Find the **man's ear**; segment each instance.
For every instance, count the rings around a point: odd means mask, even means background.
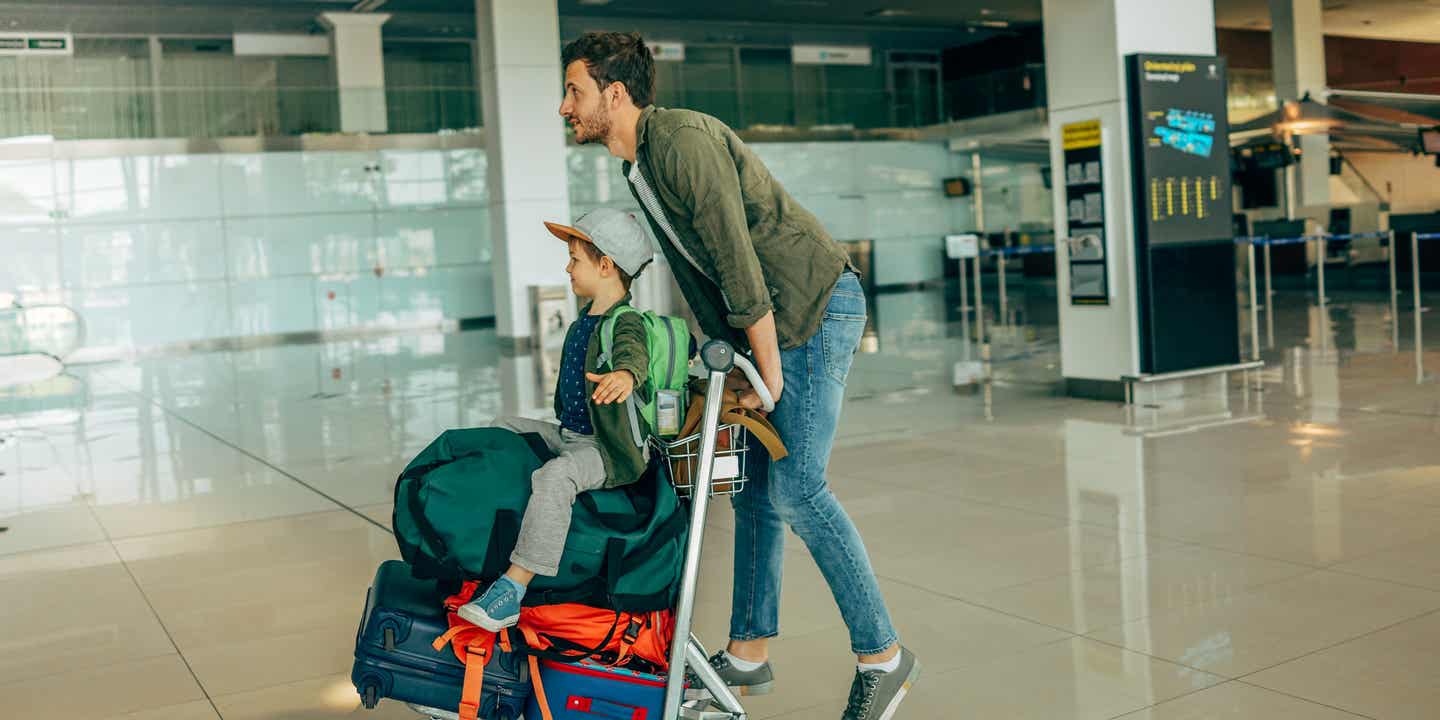
[[[608,100],[612,107],[618,106],[624,100],[629,97],[627,88],[621,81],[615,81],[606,87],[607,102]]]

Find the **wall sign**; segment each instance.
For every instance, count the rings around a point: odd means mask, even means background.
[[[1066,201],[1068,234],[1067,242],[1070,277],[1070,297],[1073,305],[1109,305],[1103,186],[1101,125],[1098,119],[1062,125],[1062,142],[1064,165],[1064,196]]]
[[[955,260],[979,257],[979,237],[975,234],[963,234],[959,235],[950,235],[945,237],[947,258]]]
[[[872,64],[872,52],[870,47],[861,46],[793,45],[792,50],[792,64],[806,64],[837,65],[863,65],[867,66]]]
[[[1138,225],[1148,245],[1159,245],[1213,241],[1230,238],[1232,214],[1226,94],[1226,60],[1216,57],[1137,55],[1129,57],[1132,94],[1130,100],[1131,124],[1133,131],[1136,200],[1142,210]]]
[[[73,56],[73,36],[69,33],[37,33],[0,33],[0,55],[55,56]]]
[[[653,54],[653,59],[658,62],[682,62],[685,58],[685,44],[680,42],[649,41],[645,42]]]

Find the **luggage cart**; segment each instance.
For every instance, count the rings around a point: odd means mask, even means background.
[[[689,496],[691,517],[680,594],[675,616],[675,638],[672,644],[664,710],[660,720],[746,720],[748,716],[737,698],[709,663],[705,648],[691,632],[708,500],[713,495],[731,495],[741,490],[744,484],[744,434],[737,426],[719,424],[720,408],[726,375],[735,367],[740,367],[759,395],[765,412],[774,411],[774,402],[754,366],[724,341],[711,340],[701,349],[700,356],[708,373],[709,384],[699,434],[664,445],[661,449],[670,463],[673,478],[676,462],[690,462],[687,482],[677,483],[677,490]],[[690,688],[709,692],[709,698],[685,700],[686,668],[698,679],[701,688]],[[728,434],[728,447],[717,451],[717,439]],[[717,476],[717,457],[725,467]]]

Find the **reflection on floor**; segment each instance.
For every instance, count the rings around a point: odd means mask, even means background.
[[[925,291],[876,297],[878,353],[859,356],[832,472],[832,485],[862,529],[902,634],[928,670],[902,718],[1423,718],[1440,703],[1440,442],[1440,383],[1417,383],[1407,313],[1400,348],[1392,343],[1386,297],[1332,296],[1327,320],[1300,294],[1277,297],[1276,334],[1260,394],[1236,390],[1228,407],[1188,408],[1207,422],[1188,427],[1175,407],[1129,420],[1119,406],[1056,397],[1056,328],[1004,325],[992,331],[995,384],[986,392],[955,392],[951,366],[978,353],[965,345],[959,317],[941,292]],[[375,565],[396,553],[387,528],[392,477],[410,456],[444,428],[481,424],[501,411],[536,405],[533,367],[501,353],[487,331],[269,348],[83,367],[45,382],[0,390],[0,659],[0,718],[412,718],[394,703],[363,712],[347,679],[359,605]],[[851,674],[844,628],[813,563],[793,536],[784,590],[783,637],[774,647],[780,690],[749,703],[755,718],[837,718]],[[727,626],[731,517],[722,502],[712,515],[698,623],[703,637],[718,643]]]

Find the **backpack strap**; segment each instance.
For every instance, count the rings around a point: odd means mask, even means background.
[[[459,616],[452,616],[452,626],[431,644],[437,651],[449,644],[455,646],[458,655],[463,647],[465,669],[460,702],[457,710],[460,720],[477,720],[482,698],[484,671],[496,641],[496,634],[462,621],[454,622]]]
[[[534,699],[541,712],[542,718],[534,720],[554,720],[549,707],[541,675],[538,656],[533,651],[528,654],[528,661],[532,685],[534,690]],[[517,626],[531,649],[538,647],[540,641],[536,631],[523,622]]]
[[[603,366],[610,366],[613,372],[612,358],[614,329],[619,317],[629,313],[643,314],[632,306],[625,304],[617,307],[602,320],[600,328],[601,336],[601,354],[598,362]],[[640,389],[635,387],[626,401],[627,412],[633,440],[637,448],[645,448],[645,438],[640,426],[636,402],[636,392]]]

